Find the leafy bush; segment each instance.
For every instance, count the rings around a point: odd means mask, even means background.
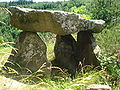
[[[88,11],[90,11],[91,12],[93,17],[96,19],[101,19],[106,21],[106,23],[112,26],[116,24],[120,19],[119,16],[120,18],[120,11],[119,13],[120,7],[120,1],[118,0],[91,0],[91,1],[87,6]]]
[[[4,40],[2,36],[0,36],[0,43],[4,42]]]
[[[88,12],[86,6],[83,5],[77,8],[76,6],[75,6],[71,8],[71,12],[77,13],[82,15],[83,18],[87,19],[91,19],[92,17],[93,16],[89,13]]]
[[[117,25],[109,29],[105,29],[102,33],[96,35],[95,37],[97,38],[97,42],[99,46],[100,46],[102,51],[99,59],[101,62],[102,69],[106,70],[108,73],[110,75],[108,80],[109,84],[110,85],[114,87],[115,89],[115,87],[119,87],[120,88],[119,84],[120,86],[120,24]]]
[[[5,13],[5,12],[0,9],[0,21],[5,23],[1,25],[0,26],[0,33],[1,39],[4,39],[1,41],[8,42],[14,42],[16,39],[20,31],[17,31],[19,30],[15,28],[10,25],[9,20],[9,15]]]
[[[120,24],[117,25],[109,29],[104,29],[103,32],[100,33],[96,35],[97,42],[100,47],[101,47],[104,52],[105,53],[109,53],[111,55],[116,54],[114,53],[120,52]]]

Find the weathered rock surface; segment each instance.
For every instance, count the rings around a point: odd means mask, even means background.
[[[76,57],[76,60],[81,62],[83,66],[87,65],[91,65],[98,66],[100,65],[100,63],[96,57],[94,53],[94,48],[96,45],[95,40],[91,32],[85,31],[87,32],[79,32],[77,36],[77,44],[76,55],[75,53]]]
[[[15,27],[25,31],[40,32],[50,32],[61,35],[71,34],[76,32],[83,31],[88,31],[95,32],[97,33],[102,31],[104,23],[106,22],[102,20],[87,20],[83,18],[78,14],[72,13],[61,11],[57,11],[41,10],[29,9],[25,8],[15,7],[9,7],[9,11],[11,12],[10,15],[10,21],[11,25],[13,25]]]
[[[106,85],[93,84],[88,86],[87,86],[86,90],[112,90],[112,88],[110,86]]]
[[[39,70],[39,71],[42,70],[43,70],[43,74],[48,75],[50,75],[51,69],[50,71],[50,66],[51,66],[50,62],[48,62],[46,55],[46,46],[45,44],[37,34],[38,33],[30,32],[21,32],[18,39],[17,40],[15,48],[19,49],[17,51],[16,53],[13,49],[12,52],[13,55],[14,53],[14,56],[11,55],[8,59],[9,62],[6,62],[5,65],[7,67],[13,68],[14,69],[22,74],[27,74],[27,72],[32,71],[30,72],[35,72]]]
[[[58,66],[58,67],[67,69],[69,73],[73,76],[75,75],[76,71],[78,71],[82,68],[79,65],[80,61],[82,64],[82,66],[89,65],[93,65],[94,67],[99,66],[100,63],[96,57],[95,52],[94,54],[94,49],[96,46],[95,38],[93,36],[91,32],[87,31],[82,31],[77,34],[77,41],[75,41],[75,39],[70,35],[57,35],[56,40],[55,46],[54,49],[55,56],[55,60],[52,61],[53,66]]]
[[[70,35],[61,36],[63,35],[57,35],[56,40],[55,46],[54,49],[55,56],[55,60],[52,61],[53,66],[57,66],[63,69],[64,68],[68,70],[68,71],[72,76],[75,75],[77,67],[78,67],[78,63],[75,59],[75,54],[76,42],[72,36]]]

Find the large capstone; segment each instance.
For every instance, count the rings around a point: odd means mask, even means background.
[[[17,50],[17,52],[14,51],[16,50],[12,50],[12,54],[14,54],[14,56],[12,55],[8,58],[8,62],[5,63],[5,67],[7,68],[11,68],[15,70],[21,74],[27,74],[40,71],[44,74],[48,76],[49,74],[50,76],[50,66],[51,66],[50,62],[48,62],[46,55],[46,46],[45,44],[37,34],[38,33],[32,32],[21,32],[18,39],[17,40],[15,47]]]
[[[61,35],[71,34],[76,32],[83,31],[88,31],[95,32],[97,33],[102,31],[105,21],[101,20],[87,20],[84,18],[80,16],[82,15],[78,14],[72,13],[61,11],[56,11],[42,10],[38,10],[25,8],[15,7],[10,7],[8,8],[11,13],[10,14],[10,21],[11,25],[24,31],[41,32],[50,32]]]
[[[76,42],[74,38],[70,35],[64,35],[66,36],[58,35],[57,34],[56,41],[54,49],[55,56],[55,60],[52,61],[53,66],[57,66],[63,69],[67,69],[69,73],[73,76],[75,75],[78,65],[78,63],[75,59]]]

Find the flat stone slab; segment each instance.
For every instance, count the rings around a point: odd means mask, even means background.
[[[61,35],[65,35],[75,33],[81,31],[87,31],[87,30],[91,31],[95,33],[97,33],[101,32],[104,26],[105,21],[101,20],[87,20],[80,16],[82,15],[78,14],[72,13],[62,11],[58,11],[42,10],[30,9],[26,8],[14,7],[10,7],[7,9],[11,12],[10,15],[10,21],[11,25],[24,31],[41,32],[50,32]]]
[[[91,86],[90,84],[87,88],[87,90],[112,90],[112,88],[110,86],[106,85],[93,84]]]

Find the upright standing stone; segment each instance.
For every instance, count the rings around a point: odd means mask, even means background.
[[[93,51],[93,47],[95,44],[95,40],[91,32],[87,31],[85,32],[79,32],[77,36],[77,43],[76,54],[76,58],[77,60],[82,62],[83,66],[86,65],[91,65],[98,66],[100,64],[95,55]]]
[[[5,66],[8,67],[12,68],[19,72],[19,73],[26,74],[27,74],[27,71],[35,72],[40,69],[44,71],[42,72],[47,75],[51,74],[50,73],[50,64],[47,59],[46,54],[46,46],[45,44],[37,34],[38,33],[30,32],[21,32],[18,39],[17,40],[15,48],[19,49],[17,50],[17,54],[14,50],[12,50],[12,54],[14,54],[14,56],[11,55],[8,60],[10,62],[6,62]]]
[[[68,71],[72,76],[75,75],[78,64],[79,63],[75,60],[75,56],[74,53],[75,55],[76,42],[74,38],[73,39],[72,35],[67,35],[63,36],[61,35],[57,35],[56,39],[56,43],[54,49],[55,56],[55,60],[53,61],[53,65],[58,66],[58,67],[68,69]]]

